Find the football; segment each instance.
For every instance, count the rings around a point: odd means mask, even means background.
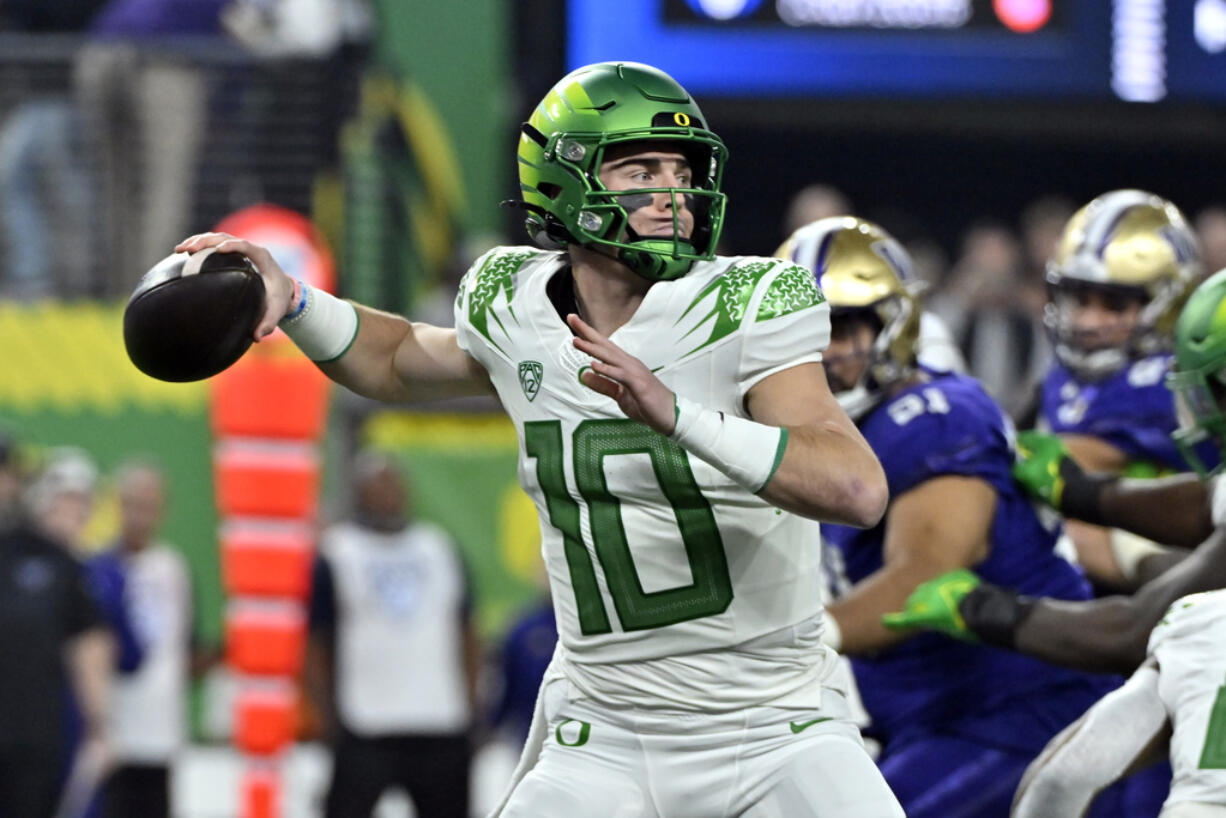
[[[160,261],[141,278],[125,308],[123,326],[125,348],[130,359],[139,370],[156,379],[172,382],[196,381],[215,375],[234,363],[249,348],[264,308],[265,287],[252,261],[240,253],[220,253],[206,250],[193,254],[175,253]]]

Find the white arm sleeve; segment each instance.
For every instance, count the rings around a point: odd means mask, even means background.
[[[1226,480],[1222,477],[1216,477],[1214,481],[1211,498],[1211,518],[1214,525],[1220,527],[1226,524]]]
[[[1125,684],[1100,700],[1075,725],[1059,735],[1027,770],[1014,801],[1011,818],[1050,818],[1054,816],[1082,817],[1098,793],[1123,775],[1142,752],[1163,729],[1167,721],[1167,713],[1158,692],[1158,670],[1146,665],[1136,671]]]

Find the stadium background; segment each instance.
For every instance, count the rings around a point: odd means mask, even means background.
[[[1111,187],[1145,187],[1171,199],[1191,215],[1226,201],[1226,5],[1218,0],[1056,0],[900,4],[964,9],[960,24],[929,29],[870,20],[851,25],[787,26],[777,9],[807,7],[810,13],[858,4],[596,0],[374,0],[337,3],[360,20],[321,45],[274,32],[263,45],[226,37],[138,42],[139,60],[173,57],[203,77],[208,103],[192,168],[189,230],[205,230],[247,204],[270,202],[311,216],[337,259],[342,294],[385,308],[445,323],[457,273],[485,246],[524,240],[515,212],[497,206],[516,192],[514,152],[518,124],[549,86],[571,66],[598,59],[627,58],[656,62],[689,86],[733,154],[724,185],[731,201],[724,242],[730,253],[769,253],[782,239],[787,201],[805,183],[831,184],[905,240],[925,240],[953,265],[967,230],[988,220],[1015,228],[1023,208],[1043,196],[1059,196],[1078,204]],[[0,233],[0,421],[35,457],[48,446],[84,446],[106,470],[133,453],[152,452],[172,471],[173,497],[164,533],[191,561],[203,635],[220,638],[224,600],[218,569],[208,383],[168,386],[136,373],[124,355],[120,330],[123,299],[152,262],[95,217],[84,231],[65,214],[47,173],[30,193],[1,188],[0,217],[28,208],[44,209],[51,281],[29,282],[11,231]],[[491,403],[385,408],[334,390],[326,443],[322,520],[343,512],[337,466],[362,443],[397,451],[413,475],[418,513],[452,530],[473,568],[481,632],[493,643],[514,613],[537,594],[536,515],[515,482],[515,434]],[[0,30],[0,132],[33,103],[72,104],[76,58],[88,33],[31,31]],[[1037,32],[1019,34],[1005,23],[1010,8],[1051,12]],[[70,119],[77,173],[89,174],[91,131]],[[105,492],[92,528],[99,544],[114,530],[115,500]],[[287,1],[288,13],[309,16],[329,3]],[[1136,57],[1146,76],[1128,86],[1125,62]],[[762,70],[763,53],[793,60],[777,71]],[[148,181],[137,166],[130,184],[138,200]],[[0,136],[0,175],[15,161]],[[209,736],[206,714],[197,713],[197,736]]]

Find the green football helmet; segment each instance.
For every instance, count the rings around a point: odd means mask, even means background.
[[[698,105],[676,81],[657,69],[639,63],[613,62],[590,65],[571,72],[551,89],[522,128],[518,151],[522,204],[529,213],[524,224],[533,240],[544,247],[563,248],[568,244],[615,248],[615,257],[639,275],[651,280],[671,280],[687,273],[694,261],[712,259],[723,225],[725,197],[720,188],[727,151],[721,139],[708,129]],[[642,141],[664,141],[678,146],[688,159],[694,177],[690,188],[651,188],[629,191],[607,191],[597,176],[609,146]],[[672,238],[641,238],[631,230],[622,197],[664,192],[672,197],[674,215],[682,201],[694,214],[694,227],[688,240],[677,234],[681,230],[675,215]]]
[[[1175,367],[1167,377],[1167,384],[1175,394],[1180,420],[1180,428],[1172,437],[1190,465],[1204,477],[1222,471],[1221,455],[1226,453],[1226,415],[1226,270],[1222,270],[1201,283],[1189,298],[1175,325]],[[1219,451],[1219,464],[1212,470],[1206,468],[1195,447],[1207,440]]]

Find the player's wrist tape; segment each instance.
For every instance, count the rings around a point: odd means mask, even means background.
[[[1211,521],[1215,527],[1226,526],[1226,477],[1214,477],[1210,497]]]
[[[1017,594],[1013,591],[986,583],[982,583],[966,594],[959,604],[958,611],[969,630],[983,642],[994,646],[1015,649],[1016,631],[1032,613],[1037,602],[1036,598]]]
[[[1132,533],[1119,529],[1111,529],[1109,533],[1109,544],[1117,566],[1124,577],[1131,582],[1137,579],[1140,564],[1148,557],[1165,553],[1165,549],[1152,541]]]
[[[296,319],[305,311],[308,301],[308,292],[307,285],[301,279],[293,278],[294,288],[292,299],[295,305],[293,309],[284,316],[280,321],[292,321]]]
[[[354,306],[308,284],[301,283],[303,306],[280,320],[279,326],[310,360],[320,363],[334,361],[343,355],[353,343],[358,331],[358,316]]]
[[[765,425],[706,408],[679,396],[675,396],[676,423],[671,438],[683,448],[719,470],[739,485],[753,493],[761,491],[771,479],[781,462],[788,435],[786,428]]]
[[[1102,524],[1101,497],[1104,486],[1114,482],[1117,478],[1111,475],[1088,475],[1080,472],[1067,478],[1059,505],[1059,510],[1063,516],[1094,524]]]

